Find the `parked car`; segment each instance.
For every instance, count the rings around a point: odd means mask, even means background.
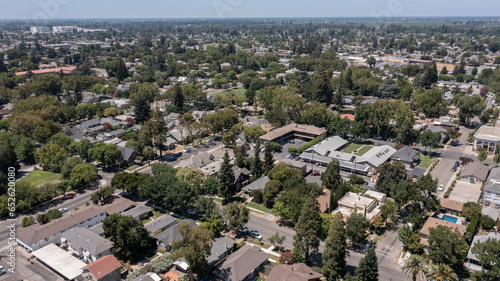
[[[185,148],[184,151],[184,153],[187,153],[191,152],[191,148]]]
[[[262,236],[256,231],[251,231],[250,234],[253,238],[260,239],[262,239]]]
[[[387,139],[388,142],[394,142],[394,140],[392,139]]]
[[[63,196],[62,199],[65,200],[69,199],[73,199],[75,197],[71,194],[67,194]]]
[[[296,156],[297,155],[291,155],[290,158],[291,159],[293,160]]]
[[[458,146],[459,142],[459,140],[456,140],[452,142],[452,146]]]
[[[440,184],[438,188],[438,191],[443,191],[444,189],[444,185],[442,184]]]
[[[376,140],[382,140],[382,137],[381,136],[377,136],[373,138]]]
[[[316,172],[312,172],[311,175],[314,176],[319,176],[320,174],[320,172],[314,171]]]
[[[66,212],[69,210],[66,208],[59,208],[58,210],[62,213]]]
[[[295,144],[295,140],[289,140],[290,145],[291,144]]]
[[[244,234],[248,233],[248,229],[249,228],[245,227],[238,230],[238,231]]]
[[[186,213],[188,213],[190,215],[195,215],[198,213],[196,211],[192,209],[188,209],[187,211],[186,209]]]
[[[456,161],[455,164],[455,166],[458,166],[456,167],[460,166],[460,161]]]
[[[456,172],[457,168],[457,166],[453,166],[451,169],[452,172]]]
[[[0,276],[6,273],[6,271],[4,267],[0,265]]]

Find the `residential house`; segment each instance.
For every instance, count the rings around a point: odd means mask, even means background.
[[[214,276],[225,281],[240,281],[249,280],[254,277],[256,272],[267,262],[270,256],[271,255],[260,251],[260,247],[245,245],[240,248],[240,249],[228,256],[222,264],[213,271]]]
[[[426,130],[428,130],[435,133],[440,133],[441,138],[440,139],[440,143],[445,143],[447,141],[447,137],[445,133],[447,132],[447,129],[444,128],[440,126],[433,125]]]
[[[87,265],[83,269],[82,276],[84,280],[109,281],[121,280],[121,276],[120,271],[122,265],[112,254],[107,256],[103,257],[92,263]]]
[[[76,255],[85,262],[90,263],[94,262],[100,258],[107,255],[111,255],[111,250],[113,246],[112,242],[101,236],[86,228],[77,227],[72,229],[61,234],[61,243],[62,247]]]
[[[201,121],[207,114],[207,112],[205,111],[196,111],[196,110],[192,112],[193,118],[194,116],[196,120]]]
[[[130,106],[131,105],[130,100],[126,99],[115,99],[114,101],[113,99],[113,103],[117,106],[116,107],[120,109],[124,109]]]
[[[473,146],[475,150],[486,148],[489,152],[496,153],[496,145],[500,143],[500,127],[494,127],[483,125],[477,131],[474,135],[474,144]]]
[[[472,183],[480,183],[480,184],[486,181],[489,171],[489,167],[479,162],[473,162],[466,165],[461,172],[460,176],[461,176],[460,180],[464,181],[468,181]]]
[[[243,191],[249,194],[253,191],[256,190],[263,190],[265,186],[266,183],[270,180],[268,176],[267,176],[260,178],[246,186],[242,188],[242,192]]]
[[[372,190],[367,190],[363,195],[363,196],[375,199],[376,200],[378,204],[383,204],[386,202],[387,198],[386,194]]]
[[[377,201],[374,199],[362,196],[358,194],[351,192],[347,192],[338,202],[338,207],[332,212],[335,213],[340,212],[345,219],[349,218],[351,214],[356,213],[360,213],[364,215],[371,222],[374,218],[380,214],[380,209],[377,205]]]
[[[165,214],[161,216],[152,221],[145,224],[145,228],[150,231],[153,235],[155,235],[159,233],[165,229],[177,223],[175,218],[167,214]]]
[[[185,220],[179,223],[176,222],[167,224],[160,233],[154,236],[157,240],[158,245],[164,248],[168,251],[172,251],[172,244],[174,240],[182,238],[182,236],[180,233],[178,228],[180,224],[184,223],[185,222],[190,222],[193,226],[197,224],[193,221],[189,220]],[[154,231],[157,232],[159,231]]]
[[[235,184],[241,187],[247,183],[250,177],[250,172],[245,168],[241,168],[235,165],[231,168],[234,173],[235,177]]]
[[[61,234],[75,227],[89,227],[100,223],[107,215],[104,209],[97,206],[87,206],[76,211],[68,213],[61,217],[43,225],[36,224],[17,230],[16,237],[17,244],[29,250],[34,251],[52,243],[59,243],[61,236]]]
[[[481,265],[480,264],[479,259],[477,255],[472,253],[472,250],[477,243],[481,243],[486,241],[489,239],[495,240],[496,241],[500,240],[500,233],[491,232],[487,235],[475,235],[470,248],[467,255],[467,261],[466,266],[471,270],[477,271],[481,271],[483,269]]]
[[[197,169],[201,168],[206,165],[210,164],[215,158],[212,154],[205,152],[200,152],[199,154],[193,155],[189,158],[181,161],[178,166],[180,168],[184,168],[189,167],[193,169]]]
[[[414,168],[408,171],[408,176],[412,178],[420,178],[424,175],[427,170],[428,169],[417,167]]]
[[[139,154],[135,149],[133,145],[132,145],[125,147],[121,147],[120,150],[121,154],[121,158],[125,161],[130,163],[134,161],[135,157],[139,155]]]
[[[214,267],[217,263],[227,256],[233,249],[235,245],[235,241],[231,238],[227,236],[222,236],[214,239],[214,241],[212,245],[211,252],[210,256],[207,257],[207,261],[210,267]]]
[[[463,225],[455,224],[455,223],[443,220],[433,217],[429,217],[420,231],[421,238],[420,242],[425,246],[429,246],[428,239],[428,238],[430,234],[430,228],[435,228],[439,225],[445,226],[446,227],[451,228],[452,231],[458,230],[462,236],[463,235],[464,235],[467,227]]]
[[[445,198],[441,198],[440,201],[440,208],[441,212],[447,212],[453,214],[460,215],[462,211],[463,207],[463,203],[452,200]]]
[[[319,281],[323,276],[323,275],[314,271],[305,264],[303,263],[297,263],[292,265],[284,264],[274,265],[266,279],[266,281]]]
[[[484,186],[483,191],[483,196],[484,204],[483,208],[485,207],[489,207],[494,208],[500,211],[500,185],[496,185],[488,184]]]
[[[416,150],[408,146],[405,146],[394,153],[390,158],[394,161],[400,161],[406,165],[410,167],[418,166],[417,165],[420,160],[420,156]]]
[[[100,122],[99,119],[95,118],[93,119],[92,119],[85,121],[82,122],[79,127],[81,131],[88,133],[92,133],[95,132],[97,133],[103,131],[103,127]]]
[[[142,220],[144,218],[149,216],[153,214],[150,207],[144,205],[140,205],[138,206],[133,208],[126,211],[122,213],[122,215],[127,216],[131,216],[136,219],[138,220]]]

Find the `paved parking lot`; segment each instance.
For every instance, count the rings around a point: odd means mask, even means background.
[[[474,202],[478,201],[481,195],[481,184],[474,184],[469,182],[458,180],[456,183],[456,185],[451,193],[448,199],[453,200],[459,202],[465,203],[470,201]]]

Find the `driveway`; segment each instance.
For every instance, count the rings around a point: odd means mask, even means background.
[[[478,202],[481,195],[481,184],[473,183],[465,181],[458,180],[450,195],[448,199],[463,203],[472,202]]]

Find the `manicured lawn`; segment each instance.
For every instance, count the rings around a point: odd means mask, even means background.
[[[278,257],[274,255],[270,255],[272,256],[268,257],[276,262],[279,262],[279,257]]]
[[[223,202],[221,199],[217,198],[213,198],[213,200],[222,204]]]
[[[139,165],[134,165],[130,167],[125,170],[132,171],[140,167]]]
[[[246,204],[248,205],[247,206],[264,212],[267,213],[270,211],[269,209],[262,205],[251,202]]]
[[[228,93],[232,93],[236,96],[244,96],[245,90],[245,88],[244,87],[241,87],[237,88],[224,91],[222,91],[218,93],[214,94],[214,98],[215,96],[226,95]]]
[[[32,184],[34,186],[38,186],[42,185],[46,183],[56,183],[60,181],[62,177],[62,175],[61,174],[45,171],[38,170],[34,170],[26,176],[22,179],[21,178],[20,182],[28,182]]]
[[[426,169],[427,168],[431,165],[432,161],[432,158],[431,158],[427,156],[421,155],[420,157],[421,163],[419,167]]]
[[[356,155],[361,156],[365,154],[367,152],[372,148],[373,148],[373,145],[366,145],[364,146],[358,150],[358,154],[357,152]]]
[[[343,152],[347,153],[351,153],[355,150],[357,150],[363,146],[362,144],[351,143],[348,147],[343,150]]]

